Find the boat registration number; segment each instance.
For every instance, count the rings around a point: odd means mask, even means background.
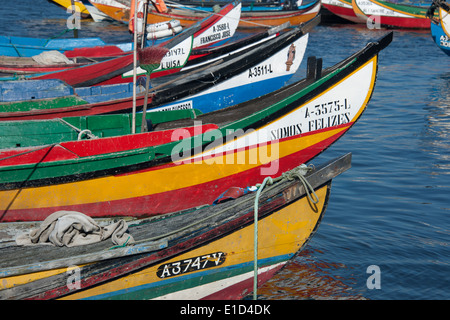
[[[259,65],[249,69],[248,76],[248,78],[252,78],[262,76],[268,74],[273,73],[272,65],[271,64],[267,64],[265,65]]]
[[[166,278],[176,276],[178,275],[196,271],[214,267],[223,264],[225,261],[226,254],[222,252],[213,253],[186,259],[164,264],[158,267],[157,274],[158,278]]]

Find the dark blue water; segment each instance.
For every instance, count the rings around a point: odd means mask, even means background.
[[[352,168],[334,180],[329,206],[318,231],[305,249],[283,270],[258,291],[262,299],[450,299],[450,293],[450,142],[450,60],[433,42],[429,32],[395,31],[393,43],[380,54],[379,72],[375,91],[366,111],[355,126],[334,145],[313,162],[318,163],[348,152],[353,152]],[[69,15],[62,9],[46,1],[24,0],[3,0],[0,9],[0,34],[49,38],[64,32]],[[306,54],[324,58],[324,66],[332,65],[361,48],[370,40],[375,40],[385,34],[387,30],[369,30],[360,25],[321,25],[312,32]],[[132,40],[125,27],[118,23],[104,22],[96,23],[91,20],[82,20],[79,37],[99,36],[107,42],[123,42]],[[367,269],[373,265],[379,268],[379,288],[368,289],[367,280],[373,274]],[[304,65],[295,77],[304,77]],[[73,36],[70,31],[63,36]]]
[[[375,91],[366,111],[356,125],[340,140],[317,159],[326,159],[347,152],[353,152],[352,169],[334,180],[329,206],[319,230],[306,249],[282,272],[261,290],[266,298],[293,299],[339,299],[343,298],[366,299],[450,299],[450,156],[450,59],[437,48],[428,32],[395,31],[393,43],[380,54],[379,71]],[[338,61],[364,44],[385,34],[388,30],[368,30],[364,27],[319,26],[312,34],[306,54],[324,57],[325,66]],[[368,289],[367,281],[372,272],[366,273],[370,265],[379,266],[381,289]]]

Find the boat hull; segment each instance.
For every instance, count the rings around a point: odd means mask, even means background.
[[[395,4],[386,1],[376,0],[352,0],[352,5],[356,15],[364,19],[369,19],[374,28],[379,27],[387,27],[413,29],[430,29],[430,21],[426,16],[427,7],[422,7],[409,5]]]
[[[439,20],[431,22],[431,34],[434,41],[439,48],[445,53],[450,56],[450,23],[449,12],[448,12],[442,8],[439,8]]]
[[[332,13],[342,18],[358,24],[365,23],[366,23],[366,19],[364,19],[356,15],[353,9],[351,2],[351,0],[322,0],[322,6],[329,10]]]
[[[276,37],[268,37],[262,41],[259,47],[239,48],[223,59],[223,62],[213,66],[214,62],[210,63],[208,69],[200,70],[206,66],[197,67],[198,72],[194,72],[195,65],[187,67],[184,74],[176,73],[171,78],[163,77],[152,80],[152,84],[157,79],[161,84],[155,96],[149,95],[148,110],[170,110],[194,108],[204,113],[228,107],[263,95],[281,88],[293,75],[300,66],[308,41],[309,25],[302,28],[296,28]],[[76,97],[65,91],[64,97],[51,99],[46,96],[44,100],[38,98],[39,92],[32,91],[34,99],[28,100],[32,94],[25,90],[17,90],[26,92],[21,100],[3,103],[4,111],[0,113],[0,120],[32,120],[72,116],[103,114],[115,112],[131,112],[133,103],[132,94],[132,88],[126,84],[110,85],[75,89]],[[137,97],[136,106],[139,112],[144,104],[144,95],[140,92]],[[35,86],[30,80],[16,83],[29,87]],[[169,82],[178,78],[182,79],[165,86]],[[58,82],[54,86],[58,89],[62,85]],[[48,83],[57,81],[48,79]],[[40,80],[34,80],[37,86]],[[11,84],[5,82],[2,87]],[[59,90],[56,94],[62,95]],[[158,88],[158,82],[154,87]]]

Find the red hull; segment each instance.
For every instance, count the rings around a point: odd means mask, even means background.
[[[322,2],[322,6],[323,6],[331,12],[336,15],[347,20],[351,21],[355,23],[364,23],[366,22],[355,14],[352,8],[348,8],[337,6],[330,5],[323,3]]]

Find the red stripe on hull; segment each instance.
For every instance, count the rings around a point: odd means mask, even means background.
[[[176,141],[172,136],[177,129],[172,130],[158,131],[113,137],[105,139],[73,141],[63,142],[55,146],[39,147],[31,147],[28,149],[8,149],[4,151],[0,151],[0,167],[5,166],[52,162],[99,155],[127,151],[131,149],[140,149],[168,143]],[[191,136],[203,134],[207,131],[217,129],[217,125],[212,124],[207,125],[183,128],[183,130]]]
[[[133,54],[129,54],[121,57],[101,62],[74,69],[63,70],[56,73],[51,73],[40,76],[33,77],[32,79],[54,79],[56,78],[65,81],[69,85],[74,86],[96,78],[107,77],[111,73],[126,67],[132,67],[133,61]]]
[[[396,17],[378,16],[379,20],[378,21],[375,17],[375,22],[379,21],[380,25],[404,28],[429,29],[430,27],[430,19],[422,18],[415,18],[411,17],[411,18]]]
[[[92,104],[87,104],[54,109],[47,109],[35,110],[27,112],[18,112],[4,113],[0,118],[3,121],[41,120],[65,117],[95,115],[117,112],[124,112],[132,109],[133,103],[133,97]],[[144,95],[140,95],[136,97],[136,105],[138,108],[144,105]],[[148,100],[149,103],[153,100],[150,94]]]

